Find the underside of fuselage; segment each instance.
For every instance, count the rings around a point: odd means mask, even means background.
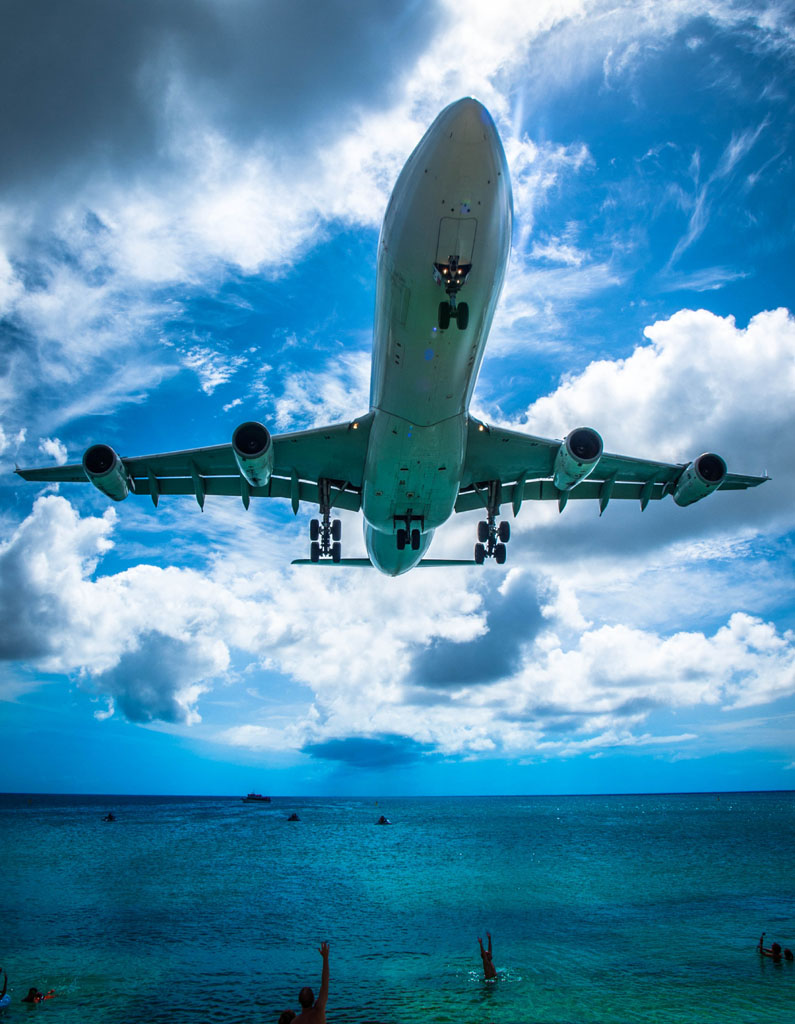
[[[458,494],[466,451],[467,411],[503,279],[510,243],[512,208],[510,184],[503,148],[491,117],[477,100],[466,98],[443,110],[412,154],[397,181],[387,210],[379,242],[371,390],[372,422],[361,497],[368,554],[380,570],[394,576],[415,566],[429,546],[433,531],[450,517]]]

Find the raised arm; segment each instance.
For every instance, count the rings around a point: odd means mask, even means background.
[[[319,951],[323,958],[323,962],[320,991],[317,999],[315,1003],[315,1007],[324,1011],[327,1002],[329,985],[329,944],[326,942],[322,942]]]

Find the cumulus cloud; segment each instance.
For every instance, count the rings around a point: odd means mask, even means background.
[[[66,463],[67,459],[67,450],[65,445],[57,438],[41,438],[39,444],[39,450],[53,459],[57,465],[62,465]]]
[[[683,461],[706,450],[724,450],[731,471],[757,473],[768,467],[781,484],[792,472],[792,452],[786,440],[793,426],[793,409],[788,397],[795,386],[795,321],[784,308],[755,315],[746,328],[739,328],[732,317],[721,317],[704,310],[682,310],[670,318],[650,325],[644,332],[649,343],[638,346],[626,359],[594,361],[581,373],[565,378],[556,391],[533,402],[522,418],[522,425],[533,433],[562,437],[575,425],[587,422],[600,430],[608,450],[671,461]]]
[[[265,705],[253,715],[247,702],[244,722],[211,733],[219,743],[271,751],[286,751],[357,767],[406,763],[435,754],[458,756],[558,756],[582,749],[674,743],[670,735],[648,728],[657,712],[699,708],[739,708],[770,703],[795,692],[795,636],[756,616],[737,612],[712,632],[693,630],[672,634],[583,620],[573,595],[516,569],[495,588],[478,575],[416,573],[385,584],[380,577],[277,569],[256,572],[233,556],[204,571],[142,565],[109,575],[98,575],[99,560],[108,551],[117,514],[81,519],[62,497],[39,498],[32,513],[0,551],[0,657],[32,660],[49,672],[70,672],[82,687],[108,700],[108,713],[118,711],[134,722],[164,721],[184,727],[198,724],[208,692],[224,685],[233,707],[246,699],[260,669],[300,684],[291,707]],[[245,690],[235,685],[229,671],[234,656],[252,661]]]

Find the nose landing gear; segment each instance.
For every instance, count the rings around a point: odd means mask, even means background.
[[[464,330],[468,327],[469,314],[468,303],[457,303],[457,294],[465,283],[471,270],[472,264],[460,264],[458,255],[451,255],[447,263],[434,263],[434,277],[437,283],[444,285],[448,300],[440,302],[438,312],[438,325],[440,330],[445,330],[449,328],[451,319],[455,319],[459,330]]]

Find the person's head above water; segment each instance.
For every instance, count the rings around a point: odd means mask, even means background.
[[[771,950],[774,956],[777,957],[781,955],[781,945],[777,942],[773,942],[771,948]]]
[[[314,1002],[314,995],[313,990],[309,987],[303,987],[300,992],[298,998],[299,1003],[303,1009],[307,1009],[313,1006]]]

